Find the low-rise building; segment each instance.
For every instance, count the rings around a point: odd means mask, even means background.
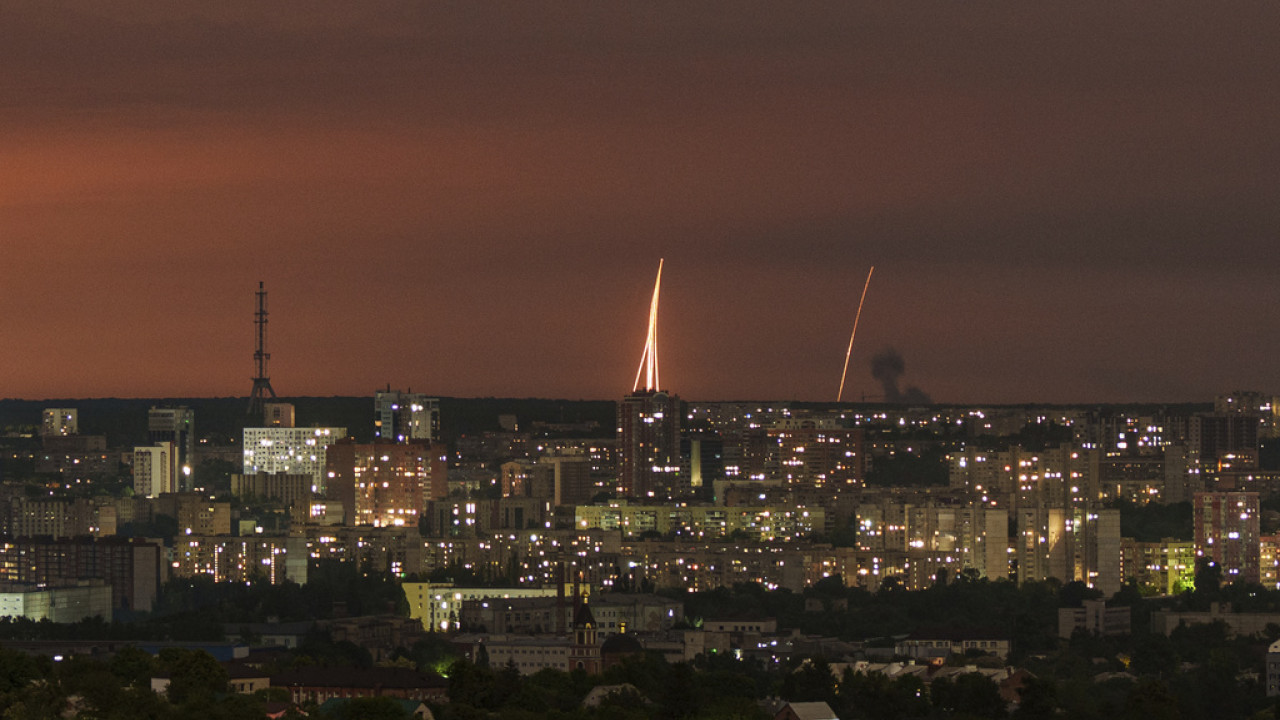
[[[101,580],[85,580],[70,585],[49,587],[20,583],[0,583],[0,616],[29,619],[34,621],[47,620],[56,623],[72,623],[97,616],[109,620],[112,616],[112,588]]]
[[[1152,613],[1152,632],[1168,635],[1181,624],[1207,624],[1222,621],[1232,636],[1246,636],[1254,634],[1266,634],[1268,624],[1280,625],[1280,613],[1244,613],[1232,612],[1231,603],[1211,603],[1209,611],[1157,611]]]
[[[292,702],[321,704],[333,698],[382,697],[426,701],[442,701],[447,697],[448,681],[439,675],[398,667],[361,668],[341,667],[308,667],[287,671],[271,677],[271,686],[287,688]]]
[[[1276,641],[1269,646],[1266,656],[1266,668],[1265,689],[1267,697],[1273,697],[1280,696],[1280,641]]]
[[[1002,658],[1007,657],[1010,649],[1010,641],[1007,635],[999,631],[983,629],[970,630],[947,628],[920,629],[913,632],[906,638],[895,645],[895,654],[916,659],[944,659],[952,655],[965,655],[973,652],[992,655]]]
[[[1111,636],[1126,635],[1131,632],[1131,609],[1127,607],[1107,607],[1104,600],[1085,600],[1080,608],[1059,608],[1059,637],[1066,639],[1071,637],[1079,629],[1093,635]]]
[[[592,600],[591,609],[601,633],[644,633],[668,630],[684,618],[684,607],[682,602],[654,594],[613,592],[600,594]]]
[[[499,600],[523,598],[548,598],[565,597],[570,591],[549,587],[486,588],[456,586],[452,583],[406,582],[402,584],[410,609],[410,617],[419,620],[428,631],[446,631],[459,629],[462,625],[462,614],[464,602],[480,600]],[[589,587],[579,587],[579,592],[589,595]]]

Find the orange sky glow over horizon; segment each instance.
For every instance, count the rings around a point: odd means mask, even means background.
[[[834,400],[863,281],[875,265],[844,389],[845,400],[880,397],[870,358],[891,347],[905,360],[902,381],[945,403],[1203,401],[1235,388],[1280,392],[1280,286],[1271,277],[1280,255],[1280,5],[1246,4],[1229,13],[1179,0],[1154,8],[1094,2],[1058,7],[1005,3],[783,5],[756,3],[362,5],[323,0],[308,9],[243,1],[207,5],[131,0],[105,5],[17,0],[0,11],[0,398],[245,396],[252,385],[256,283],[270,291],[271,385],[283,396],[367,395],[388,384],[440,395],[612,399],[629,392],[645,344],[650,295],[660,257],[664,259],[659,330],[663,383],[687,399]]]

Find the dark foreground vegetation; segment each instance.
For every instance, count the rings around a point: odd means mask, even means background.
[[[777,617],[781,628],[857,641],[870,654],[890,652],[894,639],[924,625],[1003,628],[1012,640],[1012,653],[1003,659],[976,653],[948,658],[933,679],[886,674],[886,665],[854,666],[855,657],[815,657],[747,652],[708,653],[688,662],[668,662],[658,652],[632,656],[598,675],[547,670],[521,677],[512,667],[489,667],[483,655],[473,663],[444,637],[434,636],[399,650],[381,664],[441,673],[448,681],[448,700],[432,704],[437,719],[627,718],[660,720],[765,718],[764,700],[825,701],[845,720],[912,718],[1134,718],[1270,718],[1274,703],[1264,696],[1265,650],[1280,634],[1280,624],[1255,637],[1232,637],[1222,623],[1180,627],[1167,636],[1150,632],[1150,614],[1155,608],[1203,609],[1213,602],[1229,602],[1246,611],[1280,611],[1280,593],[1255,586],[1219,586],[1211,573],[1202,573],[1196,590],[1171,599],[1148,600],[1129,587],[1108,602],[1133,609],[1132,632],[1112,638],[1078,634],[1064,641],[1056,636],[1057,610],[1096,595],[1079,584],[990,582],[963,577],[912,593],[890,583],[877,593],[847,588],[835,577],[801,595],[749,585],[684,595],[691,631],[706,617]],[[227,671],[203,651],[168,647],[155,657],[130,647],[105,660],[69,657],[59,662],[0,647],[0,714],[5,718],[258,718],[288,696],[278,688],[247,696],[227,693]],[[0,622],[0,639],[244,640],[226,626],[274,617],[284,620],[322,619],[338,605],[360,612],[404,612],[404,596],[393,578],[322,565],[306,590],[289,585],[176,582],[166,585],[158,611],[131,624],[93,620],[67,625],[7,619]],[[294,650],[277,654],[263,669],[267,675],[305,667],[377,667],[368,651],[315,630]],[[317,717],[404,718],[404,709],[393,702],[367,700],[324,715],[315,706],[297,708]],[[1000,668],[1023,669],[1016,683],[1004,689],[978,671]],[[168,676],[168,692],[152,692],[151,677]],[[601,687],[593,707],[582,704],[595,687]]]

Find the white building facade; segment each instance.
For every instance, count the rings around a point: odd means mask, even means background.
[[[330,428],[326,427],[304,428],[271,427],[267,428],[245,428],[243,432],[243,445],[244,451],[243,474],[270,473],[308,474],[314,478],[312,492],[323,493],[325,486],[326,448],[347,434],[346,428]]]

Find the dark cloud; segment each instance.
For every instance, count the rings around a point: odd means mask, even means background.
[[[871,375],[881,386],[883,402],[894,404],[927,405],[932,403],[931,398],[916,386],[899,387],[900,380],[905,371],[905,362],[898,351],[891,347],[878,352],[870,359]]]

